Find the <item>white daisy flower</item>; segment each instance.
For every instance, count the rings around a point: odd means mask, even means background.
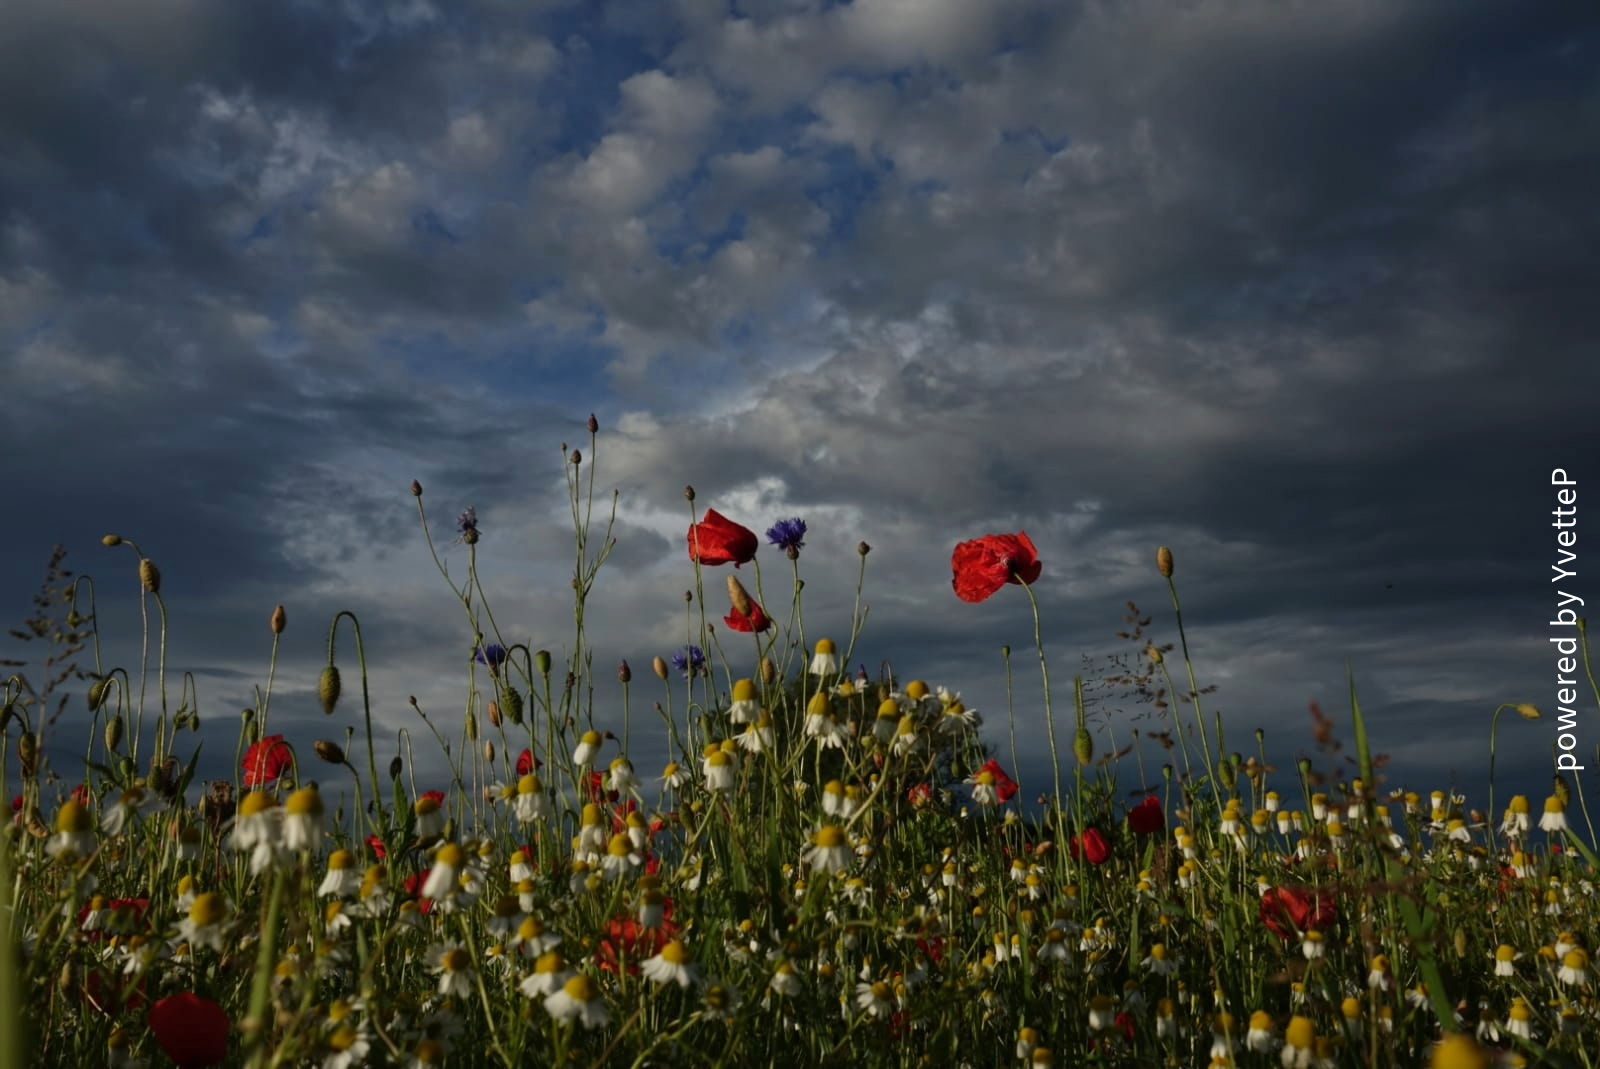
[[[645,977],[657,983],[677,982],[680,987],[687,988],[698,978],[698,971],[691,959],[687,948],[681,941],[674,939],[665,944],[657,955],[641,963],[640,970]]]
[[[601,992],[592,979],[585,975],[579,974],[568,980],[561,989],[544,999],[545,1010],[553,1017],[564,1022],[579,1018],[587,1030],[604,1026],[610,1019]]]

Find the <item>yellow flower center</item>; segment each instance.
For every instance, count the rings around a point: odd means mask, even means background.
[[[324,811],[319,792],[316,787],[306,787],[292,793],[285,803],[286,813],[297,816],[321,816]]]
[[[663,960],[674,966],[682,966],[687,964],[690,959],[689,953],[686,947],[681,941],[672,940],[663,947],[660,953]]]
[[[580,974],[564,984],[563,990],[573,1000],[583,1003],[588,1003],[599,997],[599,992],[592,979],[585,975]]]
[[[828,825],[817,831],[813,837],[813,842],[816,847],[827,849],[831,849],[843,846],[847,840],[844,830],[838,826]]]
[[[208,892],[197,896],[190,908],[189,918],[193,925],[200,928],[209,927],[219,923],[227,916],[227,907],[225,899],[220,894]]]

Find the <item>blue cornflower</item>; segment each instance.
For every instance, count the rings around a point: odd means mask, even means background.
[[[497,668],[505,662],[508,656],[506,648],[498,644],[491,643],[480,647],[476,652],[475,659],[478,663],[488,666],[491,670]]]
[[[460,534],[465,535],[470,531],[476,533],[478,521],[474,507],[469,506],[459,516],[457,522],[457,529]]]
[[[670,659],[673,666],[687,677],[691,674],[698,674],[705,666],[705,657],[701,648],[694,645],[688,645],[683,649],[674,651]]]
[[[797,517],[779,521],[766,532],[769,543],[787,552],[793,557],[804,544],[803,540],[807,530],[807,524],[801,519]]]

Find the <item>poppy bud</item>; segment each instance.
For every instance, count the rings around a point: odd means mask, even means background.
[[[317,740],[314,744],[314,749],[318,757],[329,764],[338,765],[344,764],[346,759],[341,746],[330,740]]]
[[[104,704],[112,682],[109,676],[91,685],[87,695],[88,706],[91,711],[96,711]]]
[[[141,583],[146,590],[154,594],[159,594],[161,579],[160,572],[150,559],[142,558],[139,565],[139,575]]]
[[[498,703],[492,700],[487,705],[486,714],[491,726],[498,729],[502,723],[502,715]]]
[[[1219,779],[1224,789],[1230,793],[1234,790],[1236,782],[1236,770],[1234,765],[1231,761],[1223,760],[1217,769]]]
[[[391,779],[399,779],[403,770],[403,761],[398,755],[391,760],[388,770]]]
[[[120,536],[113,534],[108,534],[102,537],[102,545],[108,548],[119,546],[122,542]]]
[[[492,740],[485,740],[483,749],[485,761],[491,763],[495,760],[496,749]]]
[[[466,718],[465,725],[467,738],[471,741],[477,741],[479,734],[477,717],[475,713],[469,712]]]
[[[657,677],[664,681],[668,679],[668,667],[666,661],[658,655],[652,660],[652,668]]]
[[[17,752],[23,778],[28,779],[32,778],[36,769],[36,762],[39,746],[39,737],[33,733],[24,733],[18,739]]]
[[[1538,709],[1534,705],[1526,703],[1515,705],[1515,710],[1524,720],[1539,720],[1541,715]]]
[[[414,497],[420,498],[423,492],[422,487],[419,481],[413,480],[410,485],[410,490]]]
[[[549,651],[545,650],[540,650],[535,653],[534,659],[535,667],[541,676],[546,676],[550,673],[552,660]]]
[[[106,723],[104,731],[104,741],[108,751],[115,751],[123,737],[125,726],[122,716],[118,713]]]
[[[5,732],[11,720],[17,716],[14,702],[7,702],[2,706],[0,706],[0,733]]]
[[[1072,746],[1073,752],[1080,766],[1087,766],[1092,762],[1094,748],[1092,737],[1086,728],[1080,728],[1075,731]]]
[[[340,675],[336,666],[330,663],[323,669],[319,679],[318,692],[325,715],[331,715],[340,696],[341,686]]]
[[[586,427],[589,433],[593,435],[597,433],[599,429],[599,424],[595,415],[592,412],[587,419]]]
[[[627,661],[623,659],[618,668],[617,677],[619,681],[624,684],[628,684],[632,679],[631,670]]]
[[[752,610],[752,604],[747,592],[735,575],[728,575],[726,585],[731,605],[734,611],[743,617],[750,617]]]
[[[1158,548],[1157,559],[1158,569],[1163,578],[1170,578],[1173,573],[1173,558],[1171,550],[1165,546]]]
[[[286,626],[286,611],[284,606],[280,604],[275,609],[271,615],[270,620],[270,626],[271,632],[275,635],[282,634]]]
[[[523,723],[524,703],[520,692],[510,686],[501,692],[500,699],[503,706],[503,711],[513,724],[519,725]]]

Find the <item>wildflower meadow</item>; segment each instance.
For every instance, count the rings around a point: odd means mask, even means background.
[[[65,574],[58,554],[25,636],[50,649],[43,676],[4,679],[0,792],[13,811],[0,840],[0,1067],[106,1067],[829,1066],[1382,1067],[1595,1066],[1600,1060],[1594,836],[1578,783],[1557,778],[1549,798],[1495,798],[1493,779],[1465,796],[1405,782],[1370,751],[1355,679],[1346,708],[1317,712],[1310,732],[1321,758],[1271,768],[1261,738],[1226,736],[1183,632],[1179,551],[1149,547],[1151,594],[1172,600],[1172,634],[1130,605],[1124,634],[1138,657],[1118,683],[1147,708],[1139,726],[1090,718],[1081,679],[1056,671],[1033,586],[1045,580],[1039,549],[1026,533],[980,534],[952,548],[949,612],[997,598],[1033,626],[1035,648],[1005,655],[1013,707],[970,709],[937,665],[893,664],[874,678],[849,666],[874,659],[863,604],[873,555],[861,542],[855,611],[823,620],[804,612],[805,521],[724,516],[686,491],[684,632],[677,646],[623,660],[586,626],[585,605],[615,543],[593,493],[603,441],[591,416],[586,450],[562,450],[575,531],[572,626],[559,657],[501,632],[475,562],[495,544],[470,508],[453,521],[470,563],[462,580],[439,570],[464,608],[460,710],[422,710],[397,734],[374,721],[358,606],[322,622],[263,612],[263,680],[242,720],[230,779],[204,781],[191,738],[204,698],[175,667],[159,567],[127,531],[107,535],[99,582],[138,582],[145,626],[141,664],[102,664],[92,578]],[[277,644],[288,626],[327,627],[320,738],[275,732]],[[1049,745],[1049,781],[1023,794],[1015,781],[1017,727]],[[1537,708],[1489,702],[1484,745]],[[423,538],[435,546],[422,486],[411,484]],[[48,761],[48,748],[82,747],[81,764]]]

